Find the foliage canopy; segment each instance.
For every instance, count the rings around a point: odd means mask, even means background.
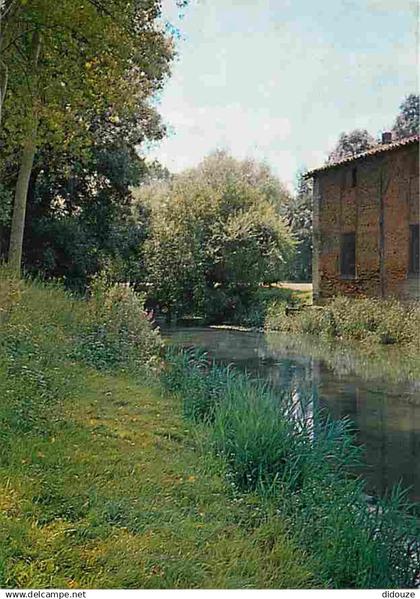
[[[27,199],[37,161],[41,152],[54,153],[54,161],[77,157],[82,164],[99,153],[101,148],[121,145],[134,151],[134,145],[146,138],[155,139],[163,133],[155,110],[149,100],[161,87],[167,75],[172,54],[172,45],[159,21],[160,3],[156,0],[112,0],[105,2],[101,0],[65,0],[57,5],[45,0],[37,0],[27,3],[20,0],[4,20],[0,48],[2,64],[8,75],[7,93],[2,104],[4,117],[1,135],[3,162],[6,173],[12,171],[11,180],[17,180],[10,237],[9,263],[18,270],[20,266]]]
[[[294,243],[287,225],[279,213],[279,206],[286,200],[287,192],[266,167],[249,161],[240,162],[221,152],[216,152],[205,159],[197,168],[188,170],[153,188],[153,195],[146,186],[138,192],[138,197],[150,202],[152,211],[150,236],[145,245],[145,256],[151,296],[154,302],[178,313],[198,312],[213,320],[230,317],[249,303],[258,285],[280,280],[293,251]]]

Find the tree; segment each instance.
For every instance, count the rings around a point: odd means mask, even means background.
[[[232,317],[236,312],[252,302],[259,284],[280,280],[293,252],[293,242],[287,226],[279,213],[279,192],[285,189],[266,168],[250,161],[238,161],[223,153],[218,152],[208,157],[197,167],[186,171],[161,184],[152,201],[151,233],[145,244],[145,255],[150,299],[169,310],[178,313],[201,313],[211,321]],[[151,200],[147,187],[143,196],[146,202]]]
[[[348,133],[342,132],[335,147],[327,159],[327,163],[331,164],[349,157],[354,156],[368,150],[376,145],[375,138],[365,129],[355,129]]]
[[[265,163],[258,162],[252,159],[237,160],[224,151],[220,150],[211,154],[195,169],[187,170],[185,174],[195,178],[197,174],[214,187],[223,186],[227,186],[232,182],[240,182],[248,185],[254,189],[260,196],[264,200],[268,202],[277,210],[289,199],[289,192],[282,182],[273,174],[269,166]]]
[[[43,0],[33,0],[25,4],[19,14],[19,34],[3,53],[2,60],[6,62],[9,74],[9,88],[16,101],[7,103],[7,135],[19,144],[21,157],[17,179],[10,239],[9,264],[16,270],[20,269],[27,196],[36,150],[46,145],[58,148],[74,147],[82,154],[89,151],[93,142],[91,124],[97,116],[106,114],[117,121],[141,108],[146,119],[152,110],[146,101],[160,87],[168,70],[172,50],[158,24],[159,4],[157,0],[150,0],[140,3],[136,0],[89,0],[83,4],[77,0],[64,0],[58,4]]]
[[[92,145],[89,153],[81,154],[72,148],[60,149],[51,145],[45,145],[37,151],[31,175],[28,192],[27,219],[23,249],[23,263],[26,270],[48,277],[59,277],[71,288],[83,291],[94,274],[105,267],[118,280],[144,280],[142,248],[148,229],[148,210],[140,205],[136,214],[132,214],[131,202],[132,198],[131,189],[145,179],[152,180],[160,169],[156,163],[149,164],[138,156],[135,148],[146,138],[158,138],[165,132],[155,115],[147,120],[142,113],[115,121],[108,115],[96,116],[89,125]],[[17,166],[13,151],[10,155],[3,151],[4,159],[0,167],[0,180],[4,183],[6,196],[3,200],[0,188],[0,204],[4,201],[4,209],[0,213],[0,247],[7,236],[7,215],[10,203],[9,192]],[[0,259],[4,254],[4,245],[0,250]]]
[[[419,126],[420,122],[419,111],[419,94],[409,94],[400,105],[400,112],[396,118],[392,130],[394,138],[399,139],[405,138],[419,133]]]
[[[3,107],[7,91],[8,85],[9,70],[7,64],[3,59],[3,54],[5,42],[9,33],[10,25],[13,21],[19,7],[19,3],[18,0],[0,0],[0,128],[2,121]]]
[[[62,157],[40,155],[42,161],[35,165],[28,192],[28,223],[26,228],[23,258],[26,269],[47,277],[62,278],[67,286],[83,292],[93,276],[101,269],[112,270],[113,278],[119,280],[139,280],[142,275],[142,247],[148,228],[147,210],[143,210],[134,217],[130,204],[131,200],[130,185],[137,185],[146,172],[145,163],[127,148],[109,146],[100,150],[94,149],[89,160],[82,161],[77,157],[70,156]]]
[[[284,205],[283,214],[291,230],[296,241],[296,252],[294,257],[290,262],[286,277],[292,281],[307,282],[311,281],[312,275],[312,216],[313,212],[312,203],[312,181],[306,178],[303,171],[298,173],[295,193],[291,195],[289,201]]]

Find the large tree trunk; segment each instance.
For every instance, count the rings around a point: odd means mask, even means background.
[[[14,272],[19,273],[21,268],[23,240],[28,190],[36,149],[36,144],[37,124],[35,123],[27,139],[24,144],[16,187],[13,212],[8,259],[8,263],[10,267]]]
[[[8,69],[6,64],[0,59],[0,129],[1,127],[3,108],[3,106],[6,95],[8,82]],[[0,50],[1,53],[1,47]]]
[[[24,139],[20,166],[16,185],[9,247],[8,262],[9,266],[16,274],[20,273],[21,267],[23,240],[25,221],[27,198],[29,185],[36,149],[37,135],[39,118],[38,115],[38,107],[36,103],[36,75],[41,45],[41,38],[39,32],[35,30],[32,40],[32,48],[30,60],[30,64],[33,70],[35,83],[33,93],[32,105],[29,109],[29,120],[26,135]]]

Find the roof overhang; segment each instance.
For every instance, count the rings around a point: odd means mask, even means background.
[[[409,145],[419,143],[419,135],[416,135],[409,137],[385,144],[379,144],[373,148],[362,153],[350,156],[341,160],[312,170],[305,173],[304,178],[312,178],[318,174],[341,166],[349,164],[358,160],[373,156],[387,152],[396,150]]]

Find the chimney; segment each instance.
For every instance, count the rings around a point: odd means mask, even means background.
[[[388,144],[392,142],[392,132],[388,131],[386,131],[382,133],[382,144]]]

